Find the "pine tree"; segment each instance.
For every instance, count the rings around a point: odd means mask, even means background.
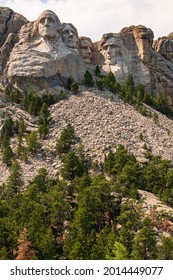
[[[124,245],[117,241],[114,244],[112,251],[112,252],[111,256],[107,255],[106,258],[108,260],[128,260],[129,258],[127,250],[124,246]]]
[[[8,118],[4,121],[3,127],[3,131],[4,133],[2,134],[6,135],[5,134],[9,136],[9,137],[12,136],[13,136],[14,132],[14,123],[12,118],[10,117]]]
[[[137,106],[140,106],[142,104],[143,96],[141,90],[138,90],[136,94],[136,100]]]
[[[68,180],[72,180],[76,177],[80,177],[87,171],[87,167],[85,162],[73,151],[70,151],[67,155],[62,158],[63,165],[61,169],[61,174],[64,179]]]
[[[11,96],[11,91],[9,87],[7,85],[4,90],[5,96],[7,102],[11,101],[10,94]]]
[[[41,146],[39,141],[37,132],[33,131],[26,137],[26,141],[28,145],[28,151],[33,155],[35,155],[38,151],[40,147]]]
[[[160,260],[173,260],[173,238],[171,237],[167,237],[163,236],[161,240],[161,244],[158,247],[158,252],[159,250],[158,255]]]
[[[26,128],[25,123],[23,118],[21,119],[20,119],[19,123],[18,134],[22,137],[23,137],[25,132],[26,132]]]
[[[14,155],[12,150],[10,146],[11,145],[7,145],[7,146],[3,148],[2,153],[2,162],[8,165],[11,165]]]
[[[104,84],[105,86],[106,84],[106,87],[110,89],[110,90],[114,92],[114,85],[116,82],[116,80],[114,75],[111,71],[106,75],[108,76],[105,76],[102,80]]]
[[[31,260],[36,259],[36,251],[32,249],[32,244],[28,239],[28,232],[27,228],[24,228],[20,235],[19,240],[18,239],[19,244],[18,246],[16,260]]]
[[[56,146],[56,150],[57,154],[61,156],[62,154],[67,153],[69,152],[72,144],[74,143],[75,137],[74,129],[72,125],[71,124],[67,124],[67,125],[62,131],[60,135],[59,139],[57,139]]]
[[[88,69],[84,75],[84,80],[85,78],[84,82],[86,86],[91,87],[93,86],[94,82],[93,83],[93,78],[90,72],[89,73]]]
[[[114,229],[113,231],[111,226],[107,224],[106,225],[99,233],[96,240],[96,243],[92,245],[91,259],[99,260],[103,260],[107,259],[107,257],[109,253],[110,247],[112,252],[112,245],[114,244],[115,240],[115,234]],[[108,257],[108,259],[112,259],[110,258]]]
[[[95,73],[96,77],[100,77],[101,73],[100,67],[97,65],[95,69]]]
[[[20,192],[22,185],[23,187],[23,182],[21,178],[21,168],[18,162],[16,161],[15,160],[12,164],[11,168],[10,169],[10,175],[7,181],[7,193],[8,197],[12,197],[16,194]]]
[[[106,157],[104,164],[104,172],[108,174],[109,175],[114,175],[116,174],[115,165],[115,155],[111,149]]]
[[[134,80],[132,74],[129,73],[129,74],[125,82],[125,87],[126,91],[130,92],[128,93],[132,95],[133,95],[135,90],[134,85]]]
[[[48,123],[50,120],[50,112],[46,103],[43,103],[43,104],[40,111],[40,116]]]
[[[151,223],[151,221],[148,217],[144,219],[141,229],[138,231],[134,239],[132,253],[132,258],[138,260],[145,260],[156,259],[157,255],[157,234],[153,227]]]
[[[38,122],[38,131],[40,135],[41,138],[45,139],[45,138],[49,131],[50,114],[48,107],[46,103],[43,103],[42,107],[41,108],[39,117]]]

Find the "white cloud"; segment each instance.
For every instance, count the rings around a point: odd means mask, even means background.
[[[77,27],[79,34],[90,37],[93,41],[100,40],[102,34],[110,32],[119,32],[122,28],[126,26],[142,24],[151,28],[154,32],[156,37],[167,35],[173,31],[172,13],[173,9],[173,0],[142,0],[99,0],[35,0],[6,0],[0,1],[0,5],[9,7],[16,12],[20,13],[30,20],[35,20],[44,9],[51,9],[56,13],[62,22],[71,22]]]

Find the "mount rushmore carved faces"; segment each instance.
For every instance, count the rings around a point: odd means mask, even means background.
[[[55,40],[59,38],[60,34],[61,26],[61,24],[57,16],[52,11],[46,10],[40,15],[37,22],[38,22],[38,31],[41,36],[45,39],[51,40]]]
[[[31,33],[31,41],[37,45],[44,43],[50,46],[58,46],[61,36],[62,26],[60,21],[57,15],[53,12],[49,10],[47,10],[43,12],[34,23],[33,30]]]
[[[90,38],[86,37],[82,36],[84,37],[80,37],[79,46],[79,51],[81,55],[84,60],[85,63],[90,64],[92,63],[93,55],[93,44]]]
[[[115,65],[117,62],[116,58],[121,55],[121,48],[120,43],[118,39],[119,38],[113,37],[105,37],[103,36],[101,43],[101,52],[103,55],[105,59],[105,64],[108,64]]]
[[[47,89],[51,83],[55,87],[61,83],[62,79],[64,84],[70,77],[81,84],[87,69],[93,73],[94,66],[99,65],[104,75],[112,71],[118,82],[124,83],[128,73],[133,74],[135,84],[139,82],[144,84],[148,92],[163,92],[165,90],[173,96],[173,54],[173,45],[171,36],[166,36],[163,40],[158,42],[157,47],[152,45],[154,36],[152,30],[141,25],[125,27],[118,33],[108,33],[103,35],[101,41],[92,43],[91,39],[87,37],[80,37],[78,46],[78,34],[71,24],[62,25],[57,15],[49,10],[45,10],[35,21],[29,22],[26,19],[21,21],[19,16],[17,26],[17,32],[9,27],[13,33],[4,41],[9,31],[5,17],[0,18],[3,24],[6,28],[0,31],[3,37],[2,46],[0,49],[0,75],[4,85],[9,83],[17,85],[21,88],[28,88],[24,82],[31,78],[40,78],[45,81]],[[13,14],[10,20],[11,24],[15,24]],[[45,89],[41,81],[38,86]],[[7,11],[10,16],[12,11]],[[36,79],[37,83],[39,79]]]
[[[65,44],[70,48],[78,49],[79,42],[79,38],[77,30],[74,26],[73,24],[69,23],[63,23],[62,26],[62,39]]]
[[[8,64],[8,77],[20,76],[47,77],[54,77],[60,75],[65,82],[70,76],[74,81],[81,82],[85,72],[86,68],[83,60],[79,53],[72,49],[67,47],[65,43],[62,40],[62,25],[59,19],[53,11],[45,10],[33,24],[30,29],[30,35],[28,40],[23,40],[15,45],[11,53],[10,58]],[[20,39],[20,33],[19,36]]]

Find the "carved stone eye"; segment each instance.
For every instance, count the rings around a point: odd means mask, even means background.
[[[45,20],[45,18],[41,18],[39,22],[42,24],[44,24]]]
[[[63,32],[63,34],[69,34],[69,30],[68,29],[64,29]]]
[[[48,23],[55,23],[55,20],[53,18],[49,17],[44,17],[40,19],[40,23],[43,24],[45,24],[46,19]]]
[[[103,45],[103,48],[106,52],[108,48],[108,47],[107,43],[106,45]]]
[[[53,23],[55,23],[55,20],[53,18],[49,17],[47,18],[48,22]]]

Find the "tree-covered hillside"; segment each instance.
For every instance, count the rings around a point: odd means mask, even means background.
[[[85,149],[83,139],[79,137],[74,126],[68,121],[56,139],[52,139],[56,124],[50,109],[52,104],[58,106],[59,102],[68,102],[68,90],[62,89],[56,97],[49,95],[40,96],[32,92],[23,93],[6,88],[3,98],[5,103],[12,108],[17,105],[23,112],[23,118],[16,118],[1,111],[2,124],[1,129],[1,146],[0,165],[10,173],[7,178],[0,186],[0,259],[78,259],[82,260],[91,259],[173,259],[173,168],[172,161],[153,154],[145,142],[145,135],[141,132],[137,139],[143,143],[144,160],[140,162],[124,145],[117,143],[103,151],[104,161],[99,161],[89,155]],[[109,90],[109,102],[114,102],[117,96],[121,98],[121,102],[129,103],[136,110],[155,124],[160,121],[157,113],[151,113],[145,103],[172,118],[172,111],[168,104],[166,95],[162,94],[158,98],[149,96],[142,85],[134,85],[133,78],[130,74],[124,85],[120,85],[115,79],[111,72],[105,77],[101,77],[97,67],[96,81],[87,71],[84,82],[86,87],[97,85],[101,95],[104,90]],[[139,190],[151,192],[170,207],[170,212],[147,206]],[[40,159],[45,167],[39,167],[36,175],[25,181],[23,165],[32,166],[32,161]],[[56,174],[50,176],[47,166],[46,149],[50,148],[49,152],[50,162],[57,161]],[[80,94],[78,85],[73,80],[69,87],[75,96]],[[28,113],[34,118],[35,124],[32,128],[24,112]],[[48,147],[49,141],[54,141],[54,147]]]

